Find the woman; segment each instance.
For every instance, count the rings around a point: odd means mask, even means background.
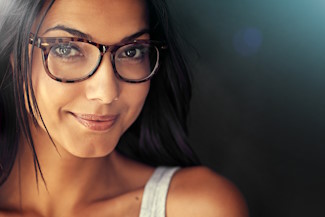
[[[2,1],[0,28],[1,32],[1,158],[0,216],[210,216],[247,216],[243,199],[231,183],[207,169],[199,166],[199,161],[187,144],[186,121],[190,96],[190,79],[182,56],[179,52],[164,0],[104,0],[88,1],[84,0],[30,1]]]

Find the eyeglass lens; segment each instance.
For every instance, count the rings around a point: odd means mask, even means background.
[[[47,57],[47,65],[50,73],[57,78],[61,79],[76,80],[85,77],[91,73],[97,68],[101,58],[101,53],[97,47],[88,43],[80,42],[71,42],[65,43],[59,43],[52,46]],[[158,60],[158,49],[153,45],[144,41],[143,43],[135,43],[124,45],[115,51],[114,60],[115,68],[118,74],[122,77],[129,80],[140,80],[149,76],[156,67]]]

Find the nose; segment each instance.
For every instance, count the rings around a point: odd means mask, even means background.
[[[110,60],[110,55],[104,55],[99,67],[98,66],[97,70],[93,76],[86,80],[86,95],[88,100],[95,100],[99,101],[104,104],[109,104],[118,99],[119,97],[119,82],[114,73],[114,70],[112,64]]]

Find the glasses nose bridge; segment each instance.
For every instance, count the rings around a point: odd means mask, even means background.
[[[114,46],[110,45],[108,45],[98,44],[97,47],[99,49],[100,53],[100,59],[96,68],[93,73],[97,72],[101,64],[102,66],[102,64],[104,57],[105,54],[108,53],[110,54],[109,58],[108,58],[111,65],[113,71],[116,77],[117,72],[116,72],[113,54],[114,52]]]
[[[99,68],[99,64],[100,66],[103,60],[103,58],[106,53],[110,53],[110,57],[109,58],[112,65],[112,67],[114,71],[115,74],[115,69],[113,57],[114,54],[113,53],[114,46],[110,45],[106,45],[100,44],[97,46],[100,51],[100,61],[98,65]]]
[[[100,51],[102,56],[103,56],[107,53],[110,52],[111,54],[114,48],[114,46],[112,45],[99,45],[99,47],[98,47]]]

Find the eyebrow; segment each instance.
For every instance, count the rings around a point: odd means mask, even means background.
[[[47,29],[43,34],[47,33],[48,32],[56,30],[60,30],[65,31],[72,35],[77,36],[75,37],[81,38],[88,39],[86,40],[92,41],[92,39],[91,35],[84,33],[76,29],[71,28],[63,25],[57,25],[57,26]],[[134,40],[142,35],[151,33],[149,32],[151,31],[147,28],[145,28],[129,36],[124,37],[121,41],[121,43],[128,42]]]

